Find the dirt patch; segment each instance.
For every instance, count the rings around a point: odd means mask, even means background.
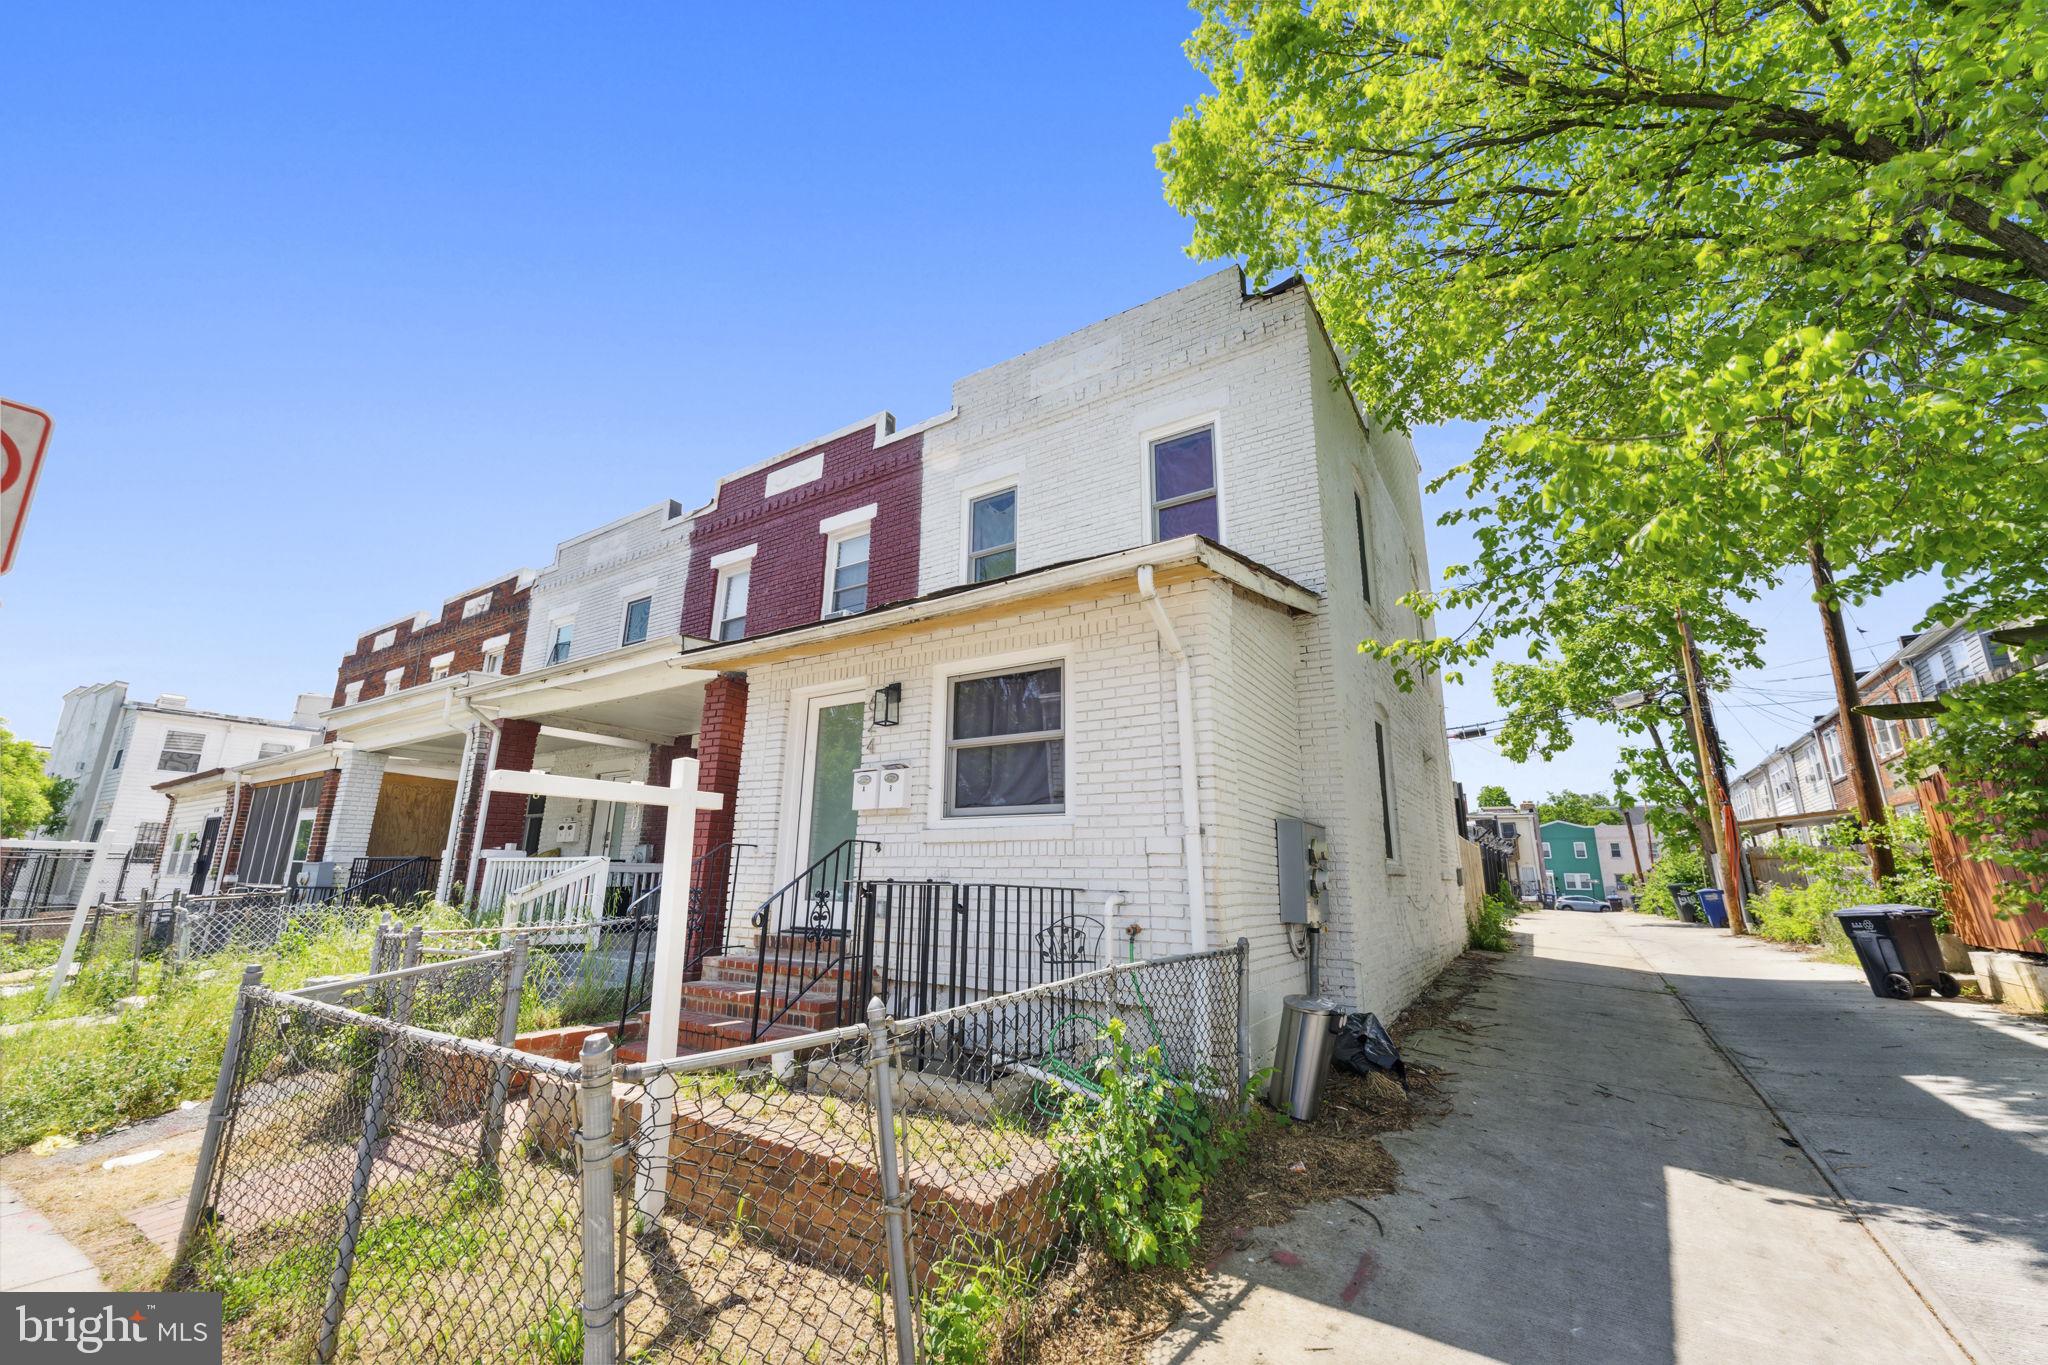
[[[1205,1191],[1200,1248],[1189,1270],[1124,1271],[1090,1249],[1075,1270],[1046,1286],[1035,1301],[1026,1340],[1010,1358],[1050,1365],[1104,1365],[1145,1361],[1151,1344],[1197,1304],[1197,1290],[1227,1254],[1249,1243],[1254,1229],[1282,1224],[1303,1207],[1342,1198],[1371,1215],[1364,1201],[1397,1188],[1398,1167],[1379,1140],[1383,1133],[1404,1130],[1444,1112],[1447,1099],[1440,1076],[1410,1062],[1408,1091],[1386,1077],[1332,1072],[1319,1116],[1310,1124],[1291,1123],[1258,1106],[1245,1159],[1224,1171]],[[1499,955],[1468,952],[1446,969],[1391,1027],[1397,1043],[1427,1031],[1470,1032],[1459,1012],[1471,992],[1490,975]]]
[[[89,1143],[41,1157],[24,1148],[0,1160],[0,1179],[15,1189],[94,1262],[110,1290],[158,1289],[170,1260],[128,1217],[130,1213],[189,1193],[200,1137],[199,1129],[183,1115],[174,1113],[154,1122],[121,1130]],[[104,1170],[101,1163],[112,1156],[154,1148],[164,1154],[139,1165]]]

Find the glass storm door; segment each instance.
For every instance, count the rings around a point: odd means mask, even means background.
[[[815,703],[811,713],[810,759],[804,803],[806,846],[798,871],[858,834],[857,819],[852,808],[853,774],[860,760],[866,702],[865,697],[852,701]]]

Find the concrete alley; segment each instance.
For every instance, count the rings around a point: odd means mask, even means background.
[[[1159,1361],[1461,1361],[1956,1360],[2021,1365],[2048,1360],[2048,1031],[1980,1004],[1876,1001],[1857,972],[1764,944],[1644,916],[1547,911],[1517,920],[1519,946],[1467,1000],[1458,1027],[1406,1039],[1408,1056],[1444,1071],[1450,1113],[1384,1140],[1401,1169],[1396,1195],[1314,1206],[1224,1258],[1201,1311],[1158,1344]]]

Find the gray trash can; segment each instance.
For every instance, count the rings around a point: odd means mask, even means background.
[[[1297,1121],[1311,1121],[1317,1113],[1336,1038],[1336,1030],[1344,1008],[1332,998],[1292,994],[1283,1000],[1283,1018],[1266,1099],[1271,1107]]]

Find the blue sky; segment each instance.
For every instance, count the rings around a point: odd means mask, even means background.
[[[951,380],[1207,273],[1161,195],[1151,149],[1200,84],[1179,50],[1193,18],[1177,3],[1012,7],[940,5],[743,12],[732,7],[29,5],[11,9],[3,165],[11,211],[0,217],[0,392],[51,411],[57,429],[15,570],[0,582],[0,713],[19,734],[47,741],[68,686],[115,677],[213,709],[283,715],[299,690],[325,691],[356,633],[516,566],[545,564],[557,540],[667,496],[699,501],[715,476],[885,407],[909,423],[944,408]],[[1606,783],[1613,744],[1594,732],[1559,763],[1516,771],[1482,740],[1453,746],[1467,784],[1504,779],[1519,795]],[[1774,674],[1817,673],[1810,607],[1793,591],[1772,639]],[[1780,699],[1727,726],[1740,755],[1793,727]],[[1418,452],[1432,474],[1471,451],[1476,429],[1418,432]],[[1907,628],[1928,594],[1857,614],[1875,637]],[[1482,684],[1450,689],[1450,722],[1498,715]],[[1439,531],[1432,562],[1460,559],[1463,544]],[[1781,699],[1823,682],[1770,683]]]

